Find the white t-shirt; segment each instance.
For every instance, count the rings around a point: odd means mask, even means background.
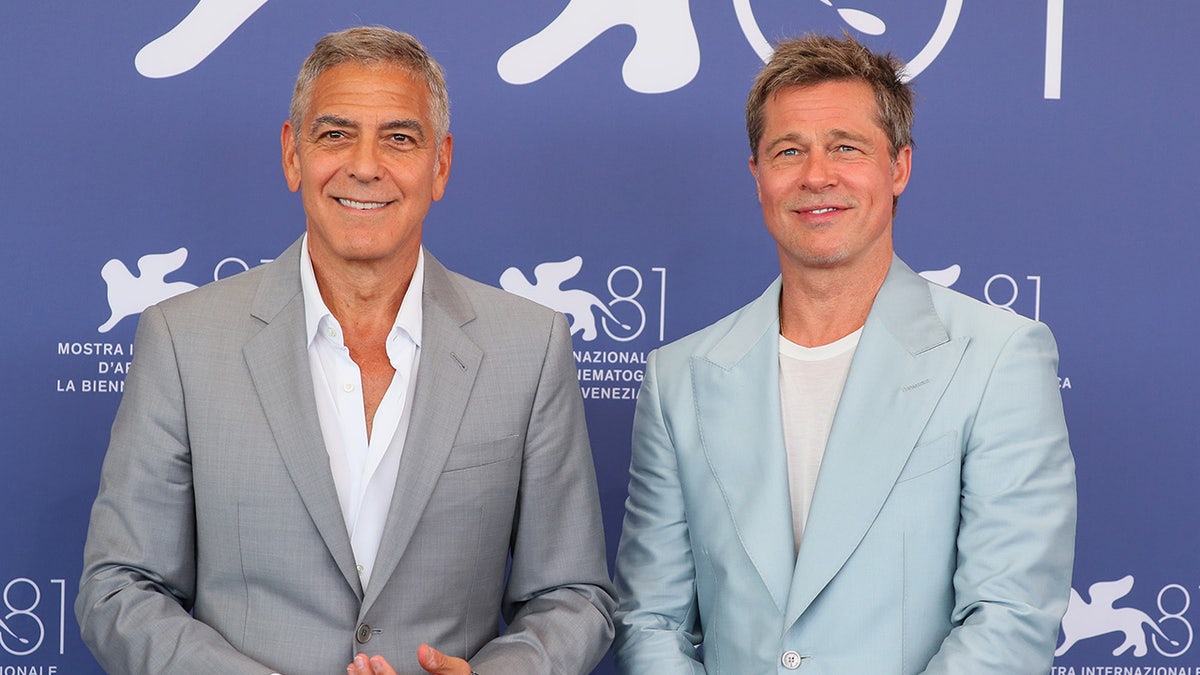
[[[832,343],[816,347],[804,347],[791,342],[781,335],[779,341],[780,395],[786,453],[795,545],[798,552],[826,445],[851,362],[862,332],[862,328]]]

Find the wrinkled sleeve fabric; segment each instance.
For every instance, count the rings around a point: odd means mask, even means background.
[[[134,344],[135,361],[127,376],[122,400],[114,424],[90,521],[79,593],[74,607],[83,639],[107,673],[194,673],[267,674],[273,670],[236,651],[217,631],[190,616],[196,586],[195,514],[186,406],[170,327],[160,308],[152,307],[142,313]]]
[[[621,673],[705,673],[697,648],[702,640],[697,599],[695,567],[676,452],[661,404],[654,351],[648,356],[644,380],[638,397],[634,422],[628,499],[616,566],[616,585],[620,603],[615,619],[617,623],[616,658]]]
[[[1046,672],[1051,665],[1060,622],[1067,605],[1073,563],[1076,514],[1075,474],[1057,377],[1058,353],[1054,338],[1044,324],[1028,322],[1011,334],[996,358],[967,437],[962,469],[961,518],[957,540],[958,562],[953,580],[955,603],[951,619],[954,627],[924,671],[929,674],[990,673],[1000,674]]]
[[[502,606],[508,630],[488,643],[469,662],[478,673],[546,673],[587,675],[603,656],[613,640],[612,615],[616,602],[608,574],[598,491],[569,331],[563,314],[554,315],[545,360],[532,407],[525,446],[518,509],[512,537],[511,568]]]

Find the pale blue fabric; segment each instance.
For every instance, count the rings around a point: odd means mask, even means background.
[[[756,301],[712,326],[650,354],[635,418],[630,493],[617,563],[617,656],[623,673],[788,673],[780,658],[790,649],[804,657],[798,672],[807,675],[943,673],[961,675],[1046,673],[1070,589],[1076,516],[1075,475],[1056,375],[1058,352],[1048,327],[928,283],[895,257],[867,320],[833,424],[798,559],[794,554],[778,387],[778,280]]]

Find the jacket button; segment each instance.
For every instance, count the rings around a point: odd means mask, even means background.
[[[803,659],[800,654],[793,650],[789,650],[782,653],[781,662],[783,667],[789,670],[795,670],[799,668]]]
[[[361,644],[367,643],[370,639],[372,635],[372,629],[368,624],[364,623],[357,628],[355,636],[356,641]]]

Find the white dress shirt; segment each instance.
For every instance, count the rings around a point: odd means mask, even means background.
[[[397,479],[400,459],[406,436],[419,360],[421,336],[424,253],[420,251],[414,273],[386,342],[386,351],[395,374],[375,413],[370,438],[367,434],[361,372],[345,344],[341,326],[328,309],[320,294],[308,249],[306,236],[301,255],[301,282],[304,299],[309,361],[322,436],[329,456],[330,466],[363,588],[368,586]]]

